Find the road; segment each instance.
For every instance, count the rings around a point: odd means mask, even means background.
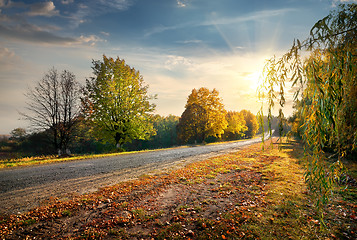
[[[19,211],[24,211],[39,205],[49,197],[60,196],[75,192],[78,194],[95,191],[104,186],[115,184],[121,181],[134,178],[143,174],[157,170],[171,168],[175,165],[213,156],[236,150],[244,146],[259,142],[261,138],[256,138],[243,141],[201,146],[178,148],[130,154],[125,154],[116,156],[58,163],[19,168],[0,170],[0,213],[13,213]]]

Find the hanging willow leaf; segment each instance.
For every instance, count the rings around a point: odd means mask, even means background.
[[[338,11],[334,11],[319,21],[311,28],[309,37],[303,41],[296,39],[288,52],[279,58],[274,57],[268,60],[264,68],[265,78],[264,87],[261,91],[266,90],[269,94],[258,94],[267,98],[268,106],[268,120],[272,118],[272,114],[275,101],[279,102],[280,106],[285,106],[285,84],[290,80],[294,88],[295,116],[295,124],[299,125],[297,134],[302,138],[308,155],[309,163],[305,177],[311,191],[315,193],[317,206],[320,211],[323,205],[327,203],[333,185],[338,177],[333,177],[337,168],[324,168],[324,148],[333,149],[337,155],[339,164],[342,157],[356,156],[357,142],[357,32],[357,4],[349,4],[347,5],[340,5]],[[300,56],[302,51],[307,51],[309,57],[303,60]],[[283,123],[284,117],[283,112],[279,109],[279,122]],[[279,95],[275,94],[274,89],[279,88]],[[319,217],[323,218],[322,210]]]

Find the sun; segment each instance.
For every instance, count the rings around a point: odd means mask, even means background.
[[[250,82],[250,87],[252,90],[256,90],[260,85],[261,73],[261,71],[256,71],[254,72],[253,72],[247,76],[247,78]]]

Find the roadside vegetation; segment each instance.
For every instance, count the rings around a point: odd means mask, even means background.
[[[330,227],[321,231],[321,223],[316,214],[317,209],[313,203],[309,190],[304,180],[304,166],[306,162],[302,146],[294,141],[288,142],[284,141],[280,151],[275,143],[273,147],[266,142],[266,150],[262,151],[261,143],[247,147],[240,151],[192,163],[182,168],[153,175],[144,175],[135,180],[104,188],[98,192],[80,196],[64,201],[53,199],[46,205],[24,214],[4,216],[0,220],[0,233],[5,239],[30,238],[94,239],[104,238],[109,239],[281,239],[354,239],[357,230],[356,211],[356,183],[351,180],[334,189],[334,197],[325,212],[325,224]],[[356,174],[357,168],[351,168],[351,175]]]
[[[110,157],[122,155],[127,154],[132,154],[145,152],[165,150],[176,148],[183,148],[193,146],[219,144],[223,144],[227,143],[240,141],[244,141],[246,139],[237,140],[220,142],[205,143],[197,144],[191,144],[166,148],[149,149],[141,150],[131,150],[123,152],[117,152],[97,154],[74,154],[70,156],[62,157],[57,156],[59,155],[36,156],[32,157],[16,158],[9,158],[0,159],[0,169],[15,167],[20,167],[36,165],[44,164],[48,164],[57,162],[61,162],[81,160],[99,158]],[[255,137],[260,139],[261,135],[260,134]]]
[[[141,151],[122,152],[116,153],[94,154],[80,155],[64,157],[60,157],[60,158],[56,155],[49,156],[27,157],[23,158],[5,159],[0,159],[0,169],[5,168],[36,165],[52,163],[59,162],[71,161],[88,159],[99,158],[107,157],[116,156],[124,154],[131,154],[141,152],[146,152],[151,150],[143,150]]]

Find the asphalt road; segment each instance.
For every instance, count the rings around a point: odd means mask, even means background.
[[[89,178],[100,175],[104,175],[120,171],[124,169],[133,169],[154,163],[158,165],[182,160],[183,159],[204,154],[224,152],[228,150],[233,150],[249,144],[260,142],[261,138],[257,138],[244,141],[235,142],[211,145],[182,148],[171,149],[140,153],[119,155],[118,156],[92,159],[41,165],[28,167],[0,170],[0,195],[12,191],[35,187],[40,187],[44,185],[66,180],[85,178]]]

